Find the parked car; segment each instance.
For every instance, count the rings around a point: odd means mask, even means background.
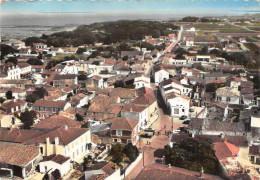
[[[182,115],[179,119],[182,120],[184,120],[188,117],[186,115]]]

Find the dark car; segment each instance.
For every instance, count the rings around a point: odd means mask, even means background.
[[[182,120],[184,120],[188,117],[186,115],[182,115],[179,119]]]

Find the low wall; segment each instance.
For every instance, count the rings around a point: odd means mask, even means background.
[[[140,153],[136,160],[129,165],[125,171],[125,174],[121,175],[120,174],[120,169],[116,170],[115,172],[105,179],[106,180],[123,180],[124,178],[125,177],[131,172],[142,159],[143,157],[142,158],[142,153]]]

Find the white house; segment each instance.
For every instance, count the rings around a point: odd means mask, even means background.
[[[91,137],[90,130],[85,128],[78,128],[68,127],[68,124],[63,127],[57,128],[47,132],[40,136],[30,139],[30,143],[34,144],[33,143],[37,144],[40,148],[41,154],[44,156],[49,156],[55,154],[59,154],[68,157],[73,161],[77,160],[87,154],[91,152],[92,148]]]
[[[189,114],[190,103],[190,99],[189,97],[184,95],[180,95],[176,93],[172,92],[174,93],[167,94],[166,97],[166,102],[169,109],[170,109],[171,115],[180,117],[180,116],[184,115],[188,116]]]
[[[194,38],[190,37],[192,38],[187,38],[186,41],[186,46],[190,47],[193,46],[194,46]]]
[[[193,70],[192,69],[182,68],[181,73],[182,75],[191,76],[193,75]]]
[[[33,43],[33,46],[37,49],[47,49],[47,45],[43,43]]]
[[[138,121],[138,133],[140,133],[140,131],[146,128],[147,128],[148,122],[148,112],[149,106],[147,105],[129,104],[127,104],[122,108],[121,113],[121,117],[122,117],[135,120]]]
[[[46,156],[45,155],[39,164],[41,174],[42,173],[48,173],[48,174],[56,170],[56,169],[59,170],[61,177],[65,175],[71,168],[70,167],[70,158],[59,154],[55,155],[54,153],[54,155]]]
[[[216,101],[221,101],[226,104],[238,104],[242,103],[240,101],[240,92],[230,88],[231,87],[221,87],[223,88],[218,88],[216,91]]]
[[[32,72],[32,65],[31,65],[27,63],[22,63],[18,65],[20,67],[21,73],[22,74],[27,74]]]
[[[19,66],[17,65],[7,65],[4,67],[0,67],[1,73],[5,76],[0,76],[0,79],[7,79],[12,80],[21,79],[21,70]]]
[[[23,41],[17,40],[19,41],[15,41],[12,45],[14,47],[18,47],[18,49],[26,47],[25,46],[25,42]]]
[[[135,78],[134,81],[135,89],[138,89],[144,87],[150,88],[151,87],[150,82],[150,77],[143,75],[140,76]]]
[[[158,84],[165,80],[169,79],[169,73],[166,69],[162,68],[154,72],[154,76],[155,84],[158,85],[160,85]]]

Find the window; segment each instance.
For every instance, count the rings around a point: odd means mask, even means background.
[[[122,130],[116,130],[116,136],[122,136]]]
[[[185,112],[185,109],[182,109],[182,112]]]
[[[216,97],[218,98],[216,99],[221,101],[222,99],[222,97]]]
[[[174,114],[179,114],[179,109],[175,108],[174,109]]]
[[[226,100],[228,102],[230,102],[230,97],[227,97]]]
[[[43,153],[43,147],[40,147],[40,151],[42,155]]]

